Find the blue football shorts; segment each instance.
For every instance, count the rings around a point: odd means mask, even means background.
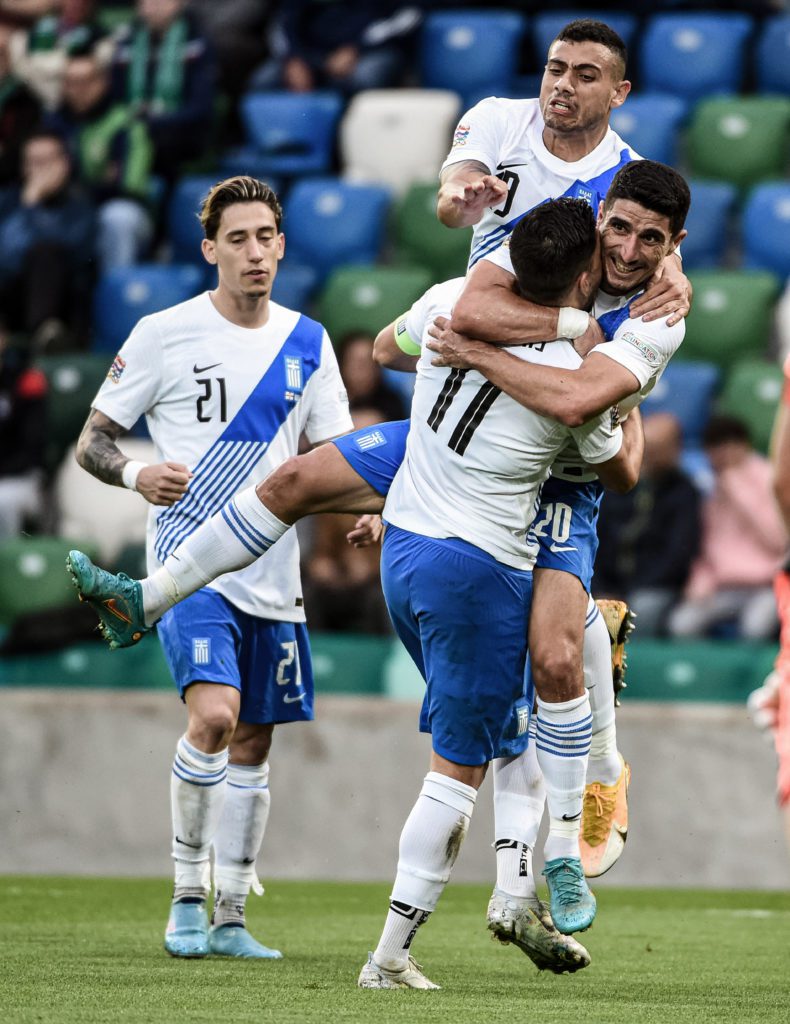
[[[332,442],[355,471],[380,494],[386,497],[393,479],[405,456],[406,444],[410,423],[409,419],[382,423],[335,438]]]
[[[509,568],[479,548],[461,540],[428,538],[388,525],[382,552],[382,586],[395,629],[426,681],[426,692],[420,719],[420,730],[431,733],[433,749],[442,757],[459,764],[480,765],[496,757],[520,753],[528,743],[529,714],[534,698],[525,670],[532,573]]]
[[[550,476],[542,487],[540,508],[530,528],[530,541],[536,539],[540,547],[535,567],[565,571],[579,578],[586,591],[590,592],[594,563],[598,546],[598,540],[596,527],[603,491],[599,481],[571,482]]]
[[[203,588],[166,612],[157,625],[158,635],[175,682],[182,697],[190,683],[207,682],[232,686],[241,692],[240,721],[256,724],[270,724],[312,720],[314,690],[312,666],[307,630],[304,623],[282,622],[256,617],[237,608],[215,590]]]

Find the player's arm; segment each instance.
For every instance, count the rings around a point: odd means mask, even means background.
[[[380,365],[387,368],[405,372],[415,372],[421,350],[419,344],[407,334],[405,326],[405,316],[391,323],[381,330],[376,337],[373,349],[373,359]]]
[[[78,440],[76,448],[76,459],[80,466],[103,482],[116,486],[128,486],[137,491],[152,504],[168,506],[179,500],[186,491],[191,473],[186,466],[172,462],[150,465],[135,463],[119,449],[117,441],[125,431],[122,426],[95,408],[92,408]],[[130,470],[136,475],[130,478]]]
[[[648,283],[642,296],[633,302],[630,311],[630,318],[644,318],[647,322],[667,318],[667,326],[673,326],[689,314],[693,291],[690,281],[683,272],[681,257],[676,253],[670,253],[663,261],[656,273]]]
[[[641,415],[636,407],[629,414],[625,421],[621,424],[623,440],[620,450],[612,459],[596,464],[594,468],[604,486],[618,493],[626,493],[632,489],[638,481],[641,469],[644,447],[644,439]]]
[[[490,173],[490,169],[484,164],[475,160],[462,160],[445,168],[440,177],[440,186],[437,199],[437,216],[441,223],[451,228],[466,227],[476,224],[481,218],[487,208],[500,205],[507,196],[508,188],[505,182]]]

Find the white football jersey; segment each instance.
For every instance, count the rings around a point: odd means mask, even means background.
[[[128,430],[143,413],[160,460],[186,464],[193,473],[187,493],[170,508],[152,507],[149,513],[147,555],[151,573],[187,536],[238,491],[258,482],[288,457],[296,454],[302,431],[313,443],[349,431],[353,427],[334,351],[323,326],[296,312],[271,302],[269,321],[261,328],[249,329],[232,324],[216,310],[208,292],[141,320],[123,345],[92,405]],[[219,577],[209,585],[242,610],[261,617],[284,621],[304,621],[296,531],[290,530],[264,556],[241,571]]]
[[[439,538],[456,537],[473,544],[509,566],[527,570],[534,564],[535,552],[527,547],[527,531],[536,511],[540,487],[556,454],[572,436],[587,462],[596,463],[615,457],[622,443],[622,432],[608,411],[579,428],[571,428],[530,411],[496,388],[481,373],[432,366],[433,352],[425,347],[419,361],[405,458],[392,483],[383,514],[388,523],[422,535]],[[429,326],[438,315],[449,316],[464,279],[455,279],[435,286],[413,305],[405,319],[405,331],[413,341],[424,346]],[[569,341],[561,341],[510,348],[516,357],[546,365],[576,367],[581,361]]]
[[[474,160],[483,164],[508,185],[508,193],[503,203],[495,209],[487,209],[474,228],[469,266],[496,249],[510,233],[517,222],[530,210],[549,199],[565,196],[585,199],[597,214],[599,204],[620,167],[639,157],[610,127],[600,144],[586,156],[576,162],[567,162],[553,155],[547,150],[542,137],[544,126],[538,99],[510,99],[490,97],[481,101],[463,115],[456,129],[451,149],[441,169],[464,160]]]

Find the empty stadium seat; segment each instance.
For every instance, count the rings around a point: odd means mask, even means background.
[[[70,607],[76,605],[76,594],[65,568],[67,552],[74,547],[79,547],[92,557],[97,557],[97,547],[91,543],[90,535],[77,535],[72,539],[46,536],[13,538],[0,541],[0,623],[10,624],[20,615],[62,607]],[[111,490],[107,485],[99,485]]]
[[[790,15],[786,14],[766,19],[755,46],[755,70],[758,89],[764,93],[790,94]]]
[[[780,286],[776,276],[766,271],[715,271],[701,270],[688,273],[694,292],[692,307],[686,322],[686,337],[675,358],[708,361],[726,369],[741,358],[764,355],[770,336],[774,305]]]
[[[167,232],[171,247],[171,259],[176,263],[195,263],[202,267],[206,266],[201,250],[201,245],[204,235],[198,216],[201,204],[211,187],[219,180],[217,175],[192,175],[181,178],[175,185],[167,205]]]
[[[101,276],[94,293],[94,351],[115,351],[122,345],[137,322],[142,317],[187,300],[200,292],[205,282],[205,271],[196,265],[182,265],[140,264],[135,266],[111,269]]]
[[[90,411],[91,403],[108,372],[110,361],[108,353],[74,353],[61,355],[47,355],[37,358],[36,365],[44,372],[49,384],[50,401],[48,408],[48,438],[46,456],[46,467],[52,472],[60,462],[67,447],[77,439]]]
[[[684,99],[693,101],[711,93],[735,93],[740,88],[744,75],[746,59],[746,44],[754,23],[748,15],[736,13],[690,13],[655,14],[651,17],[642,33],[639,54],[639,81],[643,89],[674,93]]]
[[[272,300],[288,308],[302,312],[307,312],[318,282],[318,275],[311,267],[299,264],[294,261],[287,259],[279,264],[272,291]]]
[[[608,25],[621,37],[627,48],[630,48],[637,26],[637,17],[626,12],[601,10],[592,13],[588,10],[567,9],[554,12],[537,14],[533,20],[532,25],[533,51],[539,66],[543,66],[550,46],[561,29],[570,22],[577,19],[594,17]]]
[[[750,194],[743,212],[742,227],[745,266],[770,270],[784,278],[790,276],[790,183],[771,183],[757,186]]]
[[[334,267],[344,264],[369,264],[376,261],[383,243],[390,196],[389,190],[379,186],[348,183],[336,178],[318,178],[298,180],[289,193],[283,225],[289,258],[313,268],[321,281]]]
[[[248,142],[255,156],[256,174],[265,176],[271,174],[287,176],[330,172],[333,162],[336,128],[343,106],[343,101],[339,94],[332,92],[295,93],[271,91],[249,93],[242,97],[240,108]]]
[[[691,205],[685,224],[688,234],[681,246],[683,266],[687,269],[713,268],[721,265],[726,255],[729,228],[737,197],[737,189],[729,183],[693,180],[689,182],[691,193]]]
[[[745,422],[749,429],[752,442],[760,451],[767,453],[777,411],[782,393],[784,379],[782,369],[776,364],[756,359],[736,361],[727,374],[718,407],[719,411],[736,416]]]
[[[611,116],[611,126],[634,151],[645,158],[671,164],[676,162],[679,131],[688,107],[679,97],[667,94],[645,93],[628,97],[624,105],[613,110]]]
[[[453,130],[459,113],[460,101],[455,92],[436,89],[379,89],[362,91],[352,99],[340,125],[339,136],[341,163],[344,178],[353,181],[378,183],[388,186],[395,192],[403,192],[415,181],[436,181],[441,164],[449,149]]]
[[[484,90],[491,94],[498,94],[509,88],[517,69],[520,43],[526,24],[524,17],[514,12],[499,10],[460,10],[429,13],[423,24],[420,43],[420,83],[425,87],[455,90],[465,99],[473,92],[478,94]]]
[[[721,375],[719,368],[711,363],[701,362],[671,362],[661,377],[640,407],[644,415],[662,412],[672,413],[681,423],[684,446],[695,446],[699,444],[705,426],[709,418],[714,397]]]
[[[89,537],[99,555],[102,565],[112,565],[125,546],[132,543],[143,543],[145,539],[147,516],[151,506],[139,494],[126,488],[109,486],[88,473],[77,464],[72,447],[65,456],[56,477],[53,495],[58,516],[57,534],[62,537]],[[119,442],[120,449],[130,458],[148,463],[158,462],[153,441],[124,437]]]
[[[747,96],[734,98],[710,98],[699,102],[693,112],[686,139],[687,153],[692,175],[704,178],[727,180],[744,189],[764,179],[783,177],[786,166],[790,117],[790,99],[782,97]]]
[[[429,272],[420,268],[374,267],[368,268],[344,267],[334,270],[319,298],[319,318],[326,327],[333,342],[337,343],[344,334],[353,331],[364,331],[374,335],[398,316],[408,310],[412,304],[433,282]]]
[[[405,264],[415,264],[429,269],[437,282],[465,274],[471,242],[471,229],[451,229],[442,224],[436,216],[436,183],[421,185],[413,185],[396,206],[393,219],[393,236],[396,258]]]

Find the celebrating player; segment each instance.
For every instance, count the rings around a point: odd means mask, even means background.
[[[141,320],[122,348],[96,398],[77,446],[80,465],[107,483],[135,489],[152,505],[148,530],[148,566],[153,572],[191,532],[232,497],[297,451],[302,430],[316,444],[353,427],[331,342],[320,324],[270,301],[271,289],[284,248],[279,201],[270,187],[251,177],[235,177],[214,185],[202,205],[203,256],[219,269],[217,289]],[[270,807],[268,757],[274,724],[313,719],[313,681],[299,580],[297,539],[293,531],[268,559],[196,593],[162,617],[158,632],[172,673],[187,708],[188,728],[177,744],[171,786],[175,887],[164,947],[175,957],[202,957],[209,953],[250,958],[279,958],[281,954],[258,943],[245,929],[245,903],[251,887],[261,892],[254,870]],[[128,460],[115,442],[144,413],[162,462],[149,466]],[[252,545],[265,529],[240,497],[237,503]],[[213,844],[215,899],[210,931],[205,906],[210,886],[209,852]],[[129,619],[120,604],[108,599],[103,610],[120,624]],[[246,503],[259,505],[253,489],[246,489]]]

